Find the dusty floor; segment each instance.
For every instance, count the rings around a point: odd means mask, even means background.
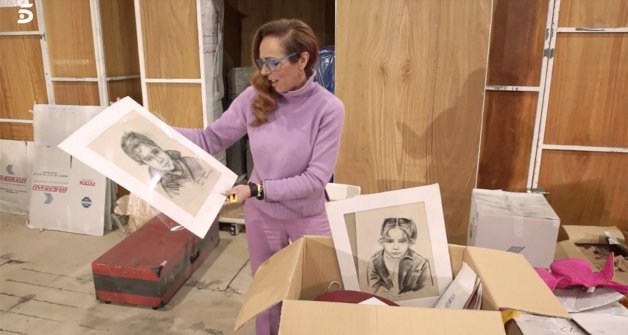
[[[90,263],[126,236],[124,232],[117,230],[108,232],[102,237],[91,236],[61,232],[32,230],[25,226],[25,216],[0,213],[0,334],[82,334],[214,334],[254,334],[254,321],[247,322],[238,332],[233,331],[234,321],[251,280],[245,234],[230,235],[227,231],[220,231],[221,240],[219,245],[166,306],[157,310],[149,308],[99,302],[95,297]]]

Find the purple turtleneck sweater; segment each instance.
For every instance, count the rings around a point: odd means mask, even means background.
[[[254,166],[250,180],[254,182],[263,181],[265,198],[261,201],[252,198],[247,201],[247,205],[254,205],[271,217],[286,219],[305,217],[321,213],[324,209],[324,187],[331,177],[337,160],[341,135],[344,122],[344,105],[338,98],[314,81],[313,74],[301,88],[280,94],[277,100],[277,108],[269,116],[267,122],[257,127],[250,126],[254,119],[252,103],[257,91],[250,86],[238,96],[220,118],[204,129],[192,129],[176,128],[180,133],[205,150],[213,154],[226,149],[248,133]]]

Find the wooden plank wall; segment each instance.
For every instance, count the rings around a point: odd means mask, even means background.
[[[336,174],[336,182],[360,185],[364,193],[373,193],[435,183],[440,183],[448,240],[452,243],[465,243],[470,203],[470,195],[476,181],[484,89],[486,71],[492,0],[462,2],[454,0],[433,1],[423,0],[402,1],[354,0],[338,0],[336,20],[336,94],[344,101],[346,108],[346,122]]]
[[[628,33],[559,33],[556,40],[545,140],[546,144],[573,145],[628,148],[628,93]],[[544,150],[541,161],[539,185],[549,191],[548,200],[564,224],[609,226],[613,225],[628,232],[628,153]],[[561,4],[558,27],[596,27],[601,28],[628,27],[628,2],[620,0],[605,0],[603,6],[595,2],[580,0],[563,0]]]
[[[92,81],[80,81],[54,80],[53,85],[55,104],[78,105],[100,105],[98,85],[95,81],[97,76],[89,0],[57,0],[44,2],[43,12],[46,19],[45,31],[47,40],[51,77],[88,79]],[[0,119],[13,119],[32,120],[32,115],[29,111],[35,102],[44,104],[49,102],[46,90],[40,36],[1,36],[0,44]],[[100,0],[100,8],[107,77],[128,76],[139,77],[139,72],[133,2],[126,0]],[[0,32],[37,31],[37,8],[33,5],[34,18],[32,22],[27,24],[17,24],[18,7],[0,9]],[[138,77],[124,80],[109,80],[108,84],[110,101],[129,95],[141,102],[140,83]],[[0,139],[33,140],[32,123],[2,122],[0,126]]]
[[[87,78],[97,78],[95,53],[89,0],[59,0],[45,2],[44,9],[46,20],[46,32],[52,77]],[[55,96],[55,103],[62,105],[100,105],[98,88],[98,84],[93,82],[55,81],[53,85]]]
[[[42,103],[47,103],[47,97],[39,36],[0,36],[0,119],[32,120],[32,115],[29,111],[35,102]],[[34,6],[30,9],[33,13],[33,19],[30,23],[22,24],[17,23],[19,7],[0,7],[0,32],[38,31],[37,16],[37,8]],[[33,129],[31,123],[5,122],[0,122],[0,139],[24,140],[33,141]]]
[[[539,93],[535,92],[519,92],[487,91],[486,96],[481,150],[478,177],[478,188],[501,189],[518,192],[526,190]],[[487,85],[522,86],[539,86],[541,78],[541,67],[545,37],[545,27],[547,18],[548,0],[494,0]]]
[[[105,57],[106,74],[108,78],[130,76],[134,76],[134,78],[119,80],[108,80],[108,89],[109,101],[115,101],[119,98],[129,96],[139,103],[142,103],[142,96],[141,91],[138,49],[134,6],[133,1],[127,0],[100,0],[100,7],[103,45]]]
[[[628,37],[625,33],[559,33],[556,38],[546,128],[543,142],[547,144],[616,147],[627,148],[628,100]],[[628,155],[620,153],[606,153],[581,151],[543,150],[537,186],[549,192],[547,199],[560,217],[562,224],[616,226],[628,231]],[[488,91],[486,97],[485,112],[478,187],[522,192],[526,188],[538,94],[534,92],[504,92]],[[549,0],[494,0],[493,20],[487,85],[539,86],[543,54],[543,44],[546,37],[545,27]],[[623,0],[590,1],[586,0],[561,0],[558,27],[628,27],[628,3]]]
[[[200,79],[199,41],[198,36],[196,0],[159,1],[149,0],[140,0],[140,9],[144,54],[145,74],[147,79]],[[147,83],[147,90],[148,105],[151,111],[161,116],[171,125],[183,127],[203,127],[203,113],[201,95],[201,83]]]

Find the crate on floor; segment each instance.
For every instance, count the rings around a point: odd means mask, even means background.
[[[186,281],[216,247],[219,243],[219,223],[215,221],[203,240],[185,229],[172,231],[170,227],[177,227],[176,223],[161,213],[153,218],[139,229],[121,241],[101,256],[92,262],[92,269],[97,300],[158,308],[167,304]]]

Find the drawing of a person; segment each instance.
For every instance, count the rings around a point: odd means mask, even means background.
[[[141,165],[147,165],[150,176],[150,184],[153,189],[159,183],[167,194],[171,197],[178,195],[181,187],[187,182],[191,182],[202,185],[207,178],[209,174],[196,158],[182,156],[180,152],[176,150],[164,150],[151,139],[143,134],[131,131],[124,134],[121,139],[121,146],[124,152],[132,159]]]
[[[395,296],[407,292],[417,291],[424,287],[427,280],[432,280],[429,260],[420,255],[410,248],[417,239],[417,229],[415,223],[409,218],[386,218],[383,222],[378,243],[382,246],[382,250],[378,250],[369,261],[367,269],[367,284],[373,289],[373,293],[385,296]]]

